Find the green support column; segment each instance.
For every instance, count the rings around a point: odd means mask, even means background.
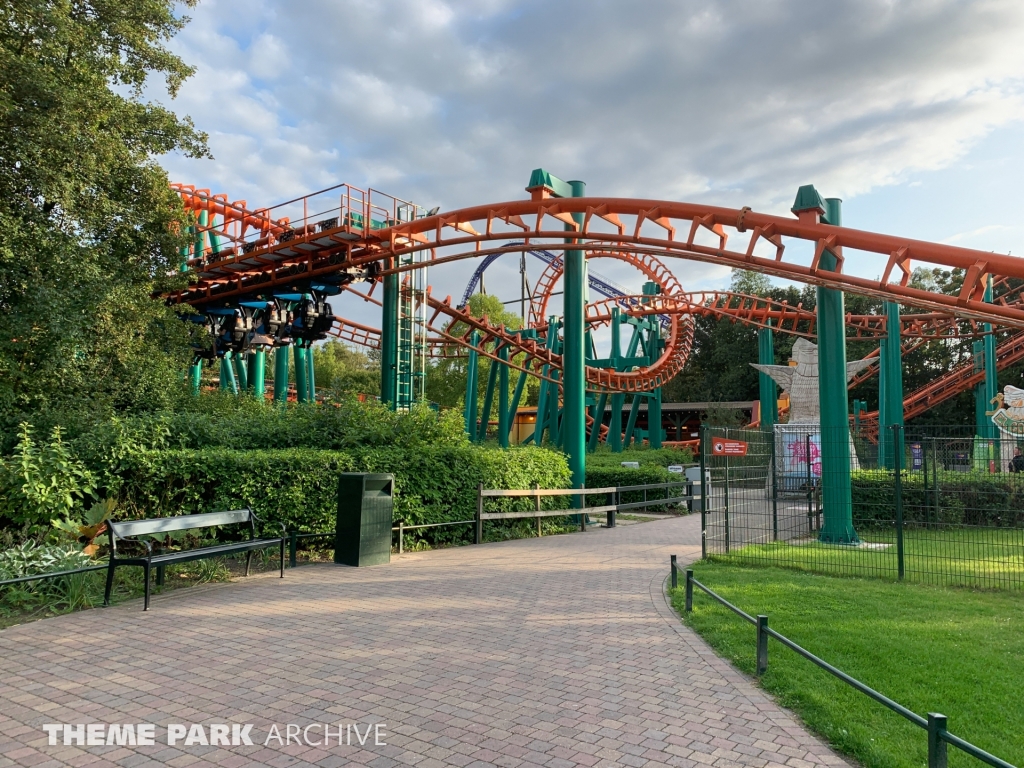
[[[895,425],[904,426],[903,405],[902,357],[901,337],[900,332],[901,325],[899,304],[886,301],[884,305],[887,321],[887,332],[880,348],[880,435],[892,435],[891,428]],[[893,446],[891,440],[879,439],[879,466],[892,469],[894,465]],[[902,446],[895,447],[896,451],[902,452]]]
[[[633,441],[635,426],[637,418],[639,405],[642,398],[641,394],[637,392],[633,397],[625,431],[624,442],[625,448],[629,448]]]
[[[274,380],[274,391],[273,398],[276,403],[287,404],[289,377],[289,366],[288,362],[289,354],[289,345],[275,347],[274,358],[275,363]]]
[[[998,394],[998,384],[996,360],[996,341],[991,323],[984,324],[985,335],[983,340],[985,377],[984,386],[984,407],[982,414],[984,421],[984,431],[980,432],[982,437],[991,440],[998,439],[999,435],[997,427],[985,413],[995,407],[992,401]],[[993,285],[992,276],[988,274],[984,300],[991,303],[993,299]]]
[[[306,357],[307,371],[307,402],[312,403],[316,403],[316,392],[314,366],[315,361],[314,354],[314,350],[311,345],[307,351]]]
[[[625,403],[625,394],[617,393],[611,396],[611,408],[608,437],[608,443],[612,451],[616,453],[623,451],[623,436],[622,413]]]
[[[879,468],[892,468],[892,447],[891,440],[883,439],[885,435],[891,434],[891,426],[888,422],[890,410],[888,399],[888,377],[886,369],[888,357],[888,338],[882,337],[879,343],[879,353],[880,367],[878,380],[879,396],[878,416],[879,420],[878,463]]]
[[[563,362],[563,423],[561,427],[561,436],[572,475],[572,488],[584,488],[585,478],[586,446],[585,347],[586,264],[584,251],[576,249],[566,251],[563,279],[564,335]],[[580,181],[569,181],[573,197],[583,197],[585,193],[585,183]],[[576,223],[581,231],[585,214],[572,214]],[[574,501],[576,506],[581,506],[584,500],[578,496]]]
[[[252,352],[251,356],[252,370],[250,377],[251,390],[256,398],[262,402],[265,397],[265,377],[266,353],[263,348],[258,348]]]
[[[247,356],[247,382],[246,391],[249,392],[253,391],[253,384],[255,380],[256,356],[256,351],[251,349]]]
[[[484,403],[478,432],[477,441],[481,443],[485,441],[494,399],[494,394],[496,387],[500,365],[495,361],[491,360],[489,369],[487,385],[485,389]]]
[[[306,358],[307,350],[296,342],[293,346],[293,354],[297,400],[298,404],[307,402],[307,370]]]
[[[842,292],[834,289],[817,288],[817,313],[819,392],[821,415],[821,446],[823,522],[820,540],[827,543],[852,544],[859,542],[852,520],[850,437],[848,415],[849,409],[847,383],[844,297]],[[824,214],[825,223],[841,227],[841,201],[833,198],[823,202],[812,185],[800,189],[793,209],[795,213]],[[823,270],[835,270],[838,261],[832,252],[824,250],[818,267]]]
[[[607,392],[602,392],[599,396],[594,411],[594,422],[591,429],[591,433],[589,438],[587,447],[589,452],[595,451],[600,439],[600,431],[609,396]]]
[[[381,400],[392,408],[396,409],[397,399],[398,355],[398,318],[400,283],[398,274],[387,274],[383,279],[381,354]],[[392,261],[388,266],[394,266]]]
[[[248,361],[245,356],[236,353],[231,356],[237,380],[238,393],[244,393],[248,391]]]
[[[470,339],[472,346],[469,351],[467,366],[467,378],[466,393],[464,405],[464,419],[466,432],[472,441],[476,439],[477,405],[477,398],[478,386],[477,382],[478,368],[478,353],[476,348],[480,339],[479,332],[474,330],[471,334]]]
[[[660,449],[662,445],[662,392],[660,386],[652,392],[648,398],[648,438],[651,449]]]
[[[508,412],[509,392],[509,369],[507,365],[509,358],[509,346],[504,344],[499,351],[499,357],[505,364],[499,364],[498,405],[498,434],[500,447],[509,448],[509,416]]]
[[[231,352],[226,352],[220,361],[220,389],[224,391],[228,391],[234,394],[238,395],[238,387],[235,377]]]
[[[200,394],[202,371],[202,361],[197,361],[191,365],[189,370],[190,378],[190,388],[193,395],[197,396]]]
[[[983,380],[974,386],[976,435],[982,437],[986,428],[987,395],[986,382]],[[985,364],[985,346],[983,341],[975,341],[972,345],[972,353],[974,372],[987,371]]]
[[[771,432],[778,419],[777,396],[777,384],[767,373],[759,372],[760,425],[763,431]],[[771,328],[758,328],[758,363],[762,365],[775,365],[773,333]]]

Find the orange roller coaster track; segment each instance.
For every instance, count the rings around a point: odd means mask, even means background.
[[[540,189],[531,199],[485,205],[431,215],[400,199],[343,185],[269,208],[248,209],[246,203],[184,185],[174,185],[188,211],[222,219],[206,229],[224,243],[193,254],[188,263],[199,279],[168,299],[200,308],[221,306],[261,294],[301,289],[314,281],[333,280],[343,288],[356,276],[376,280],[381,276],[490,255],[542,248],[556,253],[575,246],[566,242],[567,226],[592,258],[608,257],[626,261],[662,288],[660,295],[615,298],[589,306],[589,320],[604,321],[614,305],[628,314],[661,314],[671,319],[664,352],[649,368],[624,373],[592,368],[587,371],[588,385],[598,390],[643,391],[665,382],[682,368],[693,341],[693,316],[708,315],[804,336],[814,335],[815,314],[799,306],[727,292],[684,293],[665,261],[679,259],[717,264],[905,304],[927,312],[903,317],[901,332],[910,347],[932,339],[976,334],[978,321],[1024,329],[1024,308],[1018,287],[993,304],[983,301],[986,276],[1007,287],[1011,279],[1024,279],[1024,259],[823,224],[814,210],[791,219],[752,211],[664,201],[611,198],[550,198]],[[484,347],[492,340],[526,353],[524,368],[538,376],[543,365],[557,369],[561,360],[540,344],[430,296],[432,351],[442,356],[450,346],[469,347],[469,336],[447,332],[453,320],[482,335],[477,351],[491,357]],[[910,285],[911,263],[964,271],[963,287],[955,297]],[[560,258],[545,270],[530,301],[530,326],[543,331],[548,300],[561,273]],[[356,344],[378,346],[379,330],[337,317],[332,333]],[[872,280],[843,272],[846,261],[862,254],[873,254],[886,260],[881,278]],[[846,317],[849,335],[868,339],[885,333],[885,317],[872,315]],[[835,269],[825,269],[821,256],[827,251],[837,256]],[[971,377],[959,375],[952,387],[970,386]],[[948,388],[921,399],[930,404]],[[442,314],[448,321],[440,328],[435,323]],[[803,253],[791,244],[808,243]],[[1019,358],[1008,352],[1000,361]]]

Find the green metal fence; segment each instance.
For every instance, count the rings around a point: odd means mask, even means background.
[[[702,521],[705,557],[749,564],[775,565],[823,573],[912,580],[917,582],[989,588],[1019,589],[1024,587],[1024,470],[1024,459],[1016,459],[1017,439],[992,440],[976,437],[968,427],[887,428],[878,438],[860,434],[849,437],[850,466],[830,469],[823,468],[820,431],[812,425],[777,425],[772,432],[708,426],[702,430],[701,462],[710,478]],[[828,483],[827,471],[848,473],[850,498],[829,498],[830,490],[841,484]],[[845,539],[836,539],[837,528],[845,532]]]

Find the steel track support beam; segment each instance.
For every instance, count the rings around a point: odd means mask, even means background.
[[[984,351],[984,368],[985,372],[984,389],[985,405],[982,415],[984,419],[984,430],[980,432],[982,437],[991,440],[999,439],[999,433],[997,427],[985,413],[995,407],[992,401],[998,394],[998,388],[996,344],[992,323],[984,324],[985,334],[983,341]],[[993,300],[993,279],[991,273],[987,277],[984,300],[990,304]]]
[[[314,350],[312,344],[307,350],[306,355],[307,375],[306,379],[307,395],[306,401],[309,403],[316,403],[315,377],[314,370]]]
[[[758,376],[759,380],[760,422],[762,431],[772,432],[775,424],[778,420],[778,407],[777,384],[767,373],[759,372]],[[762,365],[775,365],[773,329],[769,328],[758,328],[758,363]]]
[[[297,343],[293,345],[293,352],[297,401],[299,403],[307,403],[307,374],[308,370],[306,360],[307,349]]]
[[[275,347],[274,358],[275,363],[274,380],[274,391],[273,398],[275,403],[286,404],[288,396],[289,376],[289,345]]]
[[[193,395],[197,397],[200,393],[202,372],[202,361],[197,361],[192,364],[189,369],[190,385],[190,390]]]
[[[509,367],[505,364],[495,364],[499,367],[498,376],[498,436],[500,448],[508,448],[510,426],[508,407],[509,401]],[[506,343],[499,351],[499,358],[506,364],[509,360],[509,347]]]
[[[250,377],[251,389],[255,397],[262,402],[265,397],[265,380],[266,358],[266,350],[259,348],[252,352],[251,358],[252,366],[252,374]]]
[[[477,349],[480,339],[479,332],[475,330],[470,334],[470,342],[471,346],[468,353],[466,394],[464,404],[464,414],[465,430],[471,441],[475,441],[476,435],[477,411],[477,393],[478,353]]]
[[[244,356],[239,353],[233,353],[232,360],[236,376],[238,393],[241,394],[247,392],[249,379],[248,374],[248,363],[247,356]]]
[[[887,329],[880,353],[880,393],[884,393],[884,398],[880,397],[880,415],[884,415],[880,422],[881,435],[888,435],[894,425],[904,426],[903,402],[904,398],[902,372],[902,345],[900,332],[901,322],[899,305],[894,302],[884,302],[884,309],[887,320]],[[896,455],[902,453],[902,430],[899,445],[895,445],[889,440],[879,439],[879,466],[891,469],[895,466]]]
[[[381,400],[393,410],[397,407],[398,353],[400,275],[396,273],[384,275],[383,283],[381,350]],[[395,266],[395,260],[391,259],[387,266],[390,268]]]
[[[572,488],[581,488],[585,486],[586,463],[586,380],[585,376],[586,354],[585,338],[586,326],[585,308],[587,302],[586,291],[587,275],[585,253],[580,249],[573,249],[566,252],[563,280],[564,294],[563,405],[563,422],[559,432],[567,455],[572,478]],[[568,181],[572,197],[584,197],[586,186],[583,181]],[[580,232],[582,232],[585,215],[581,213],[574,213],[573,218]],[[583,506],[585,501],[582,495],[574,498],[574,506]],[[575,245],[579,240],[572,239]],[[569,224],[566,229],[572,230]]]
[[[817,292],[817,318],[819,385],[819,399],[821,414],[821,476],[824,517],[820,538],[823,542],[839,544],[854,544],[859,542],[852,519],[850,434],[848,416],[849,409],[847,384],[844,297],[842,291],[818,287]],[[841,226],[841,201],[833,198],[826,201],[822,211],[832,226]],[[836,270],[838,261],[835,254],[826,248],[821,254],[820,269]],[[801,198],[798,192],[798,204]]]

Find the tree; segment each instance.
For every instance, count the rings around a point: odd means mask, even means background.
[[[174,150],[196,158],[207,154],[204,135],[168,110],[143,100],[143,89],[153,76],[161,77],[172,98],[192,70],[164,45],[188,21],[175,16],[174,0],[62,0],[27,0],[6,4],[0,12],[0,311],[5,323],[0,338],[0,412],[25,411],[66,404],[99,408],[136,408],[166,404],[191,356],[187,328],[154,294],[182,284],[179,255],[185,222],[182,207],[155,157]]]
[[[330,388],[338,395],[367,395],[380,396],[381,373],[379,359],[375,362],[366,354],[350,347],[339,340],[330,340],[322,344],[313,346],[314,362],[314,375],[317,386]]]

